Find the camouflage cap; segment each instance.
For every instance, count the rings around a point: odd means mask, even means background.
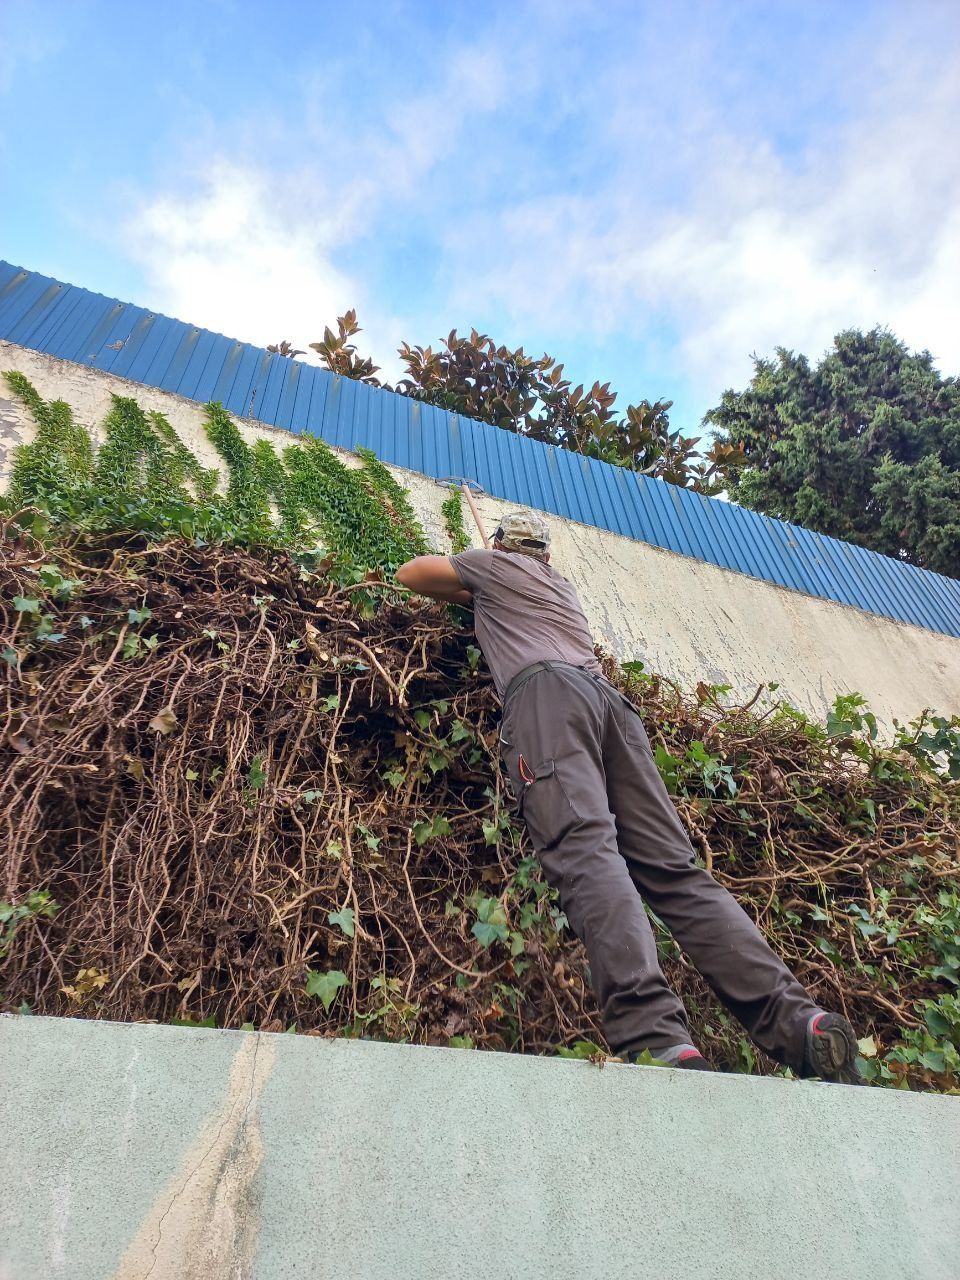
[[[499,526],[494,536],[506,549],[524,554],[541,557],[549,550],[550,534],[546,521],[537,513],[527,508],[506,513],[501,517]]]

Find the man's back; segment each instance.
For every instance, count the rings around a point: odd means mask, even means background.
[[[548,564],[534,557],[497,550],[470,549],[449,558],[459,579],[472,594],[477,638],[492,674],[498,694],[502,697],[512,677],[529,665],[545,659],[569,663],[596,671],[601,669],[596,657],[590,630],[574,587]]]

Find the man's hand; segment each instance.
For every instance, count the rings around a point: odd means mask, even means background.
[[[472,600],[472,593],[463,587],[448,557],[437,555],[424,555],[407,562],[396,572],[396,582],[414,592],[440,601],[468,605]]]

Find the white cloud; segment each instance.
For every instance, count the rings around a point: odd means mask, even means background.
[[[356,306],[365,331],[359,344],[394,379],[398,339],[423,340],[457,322],[478,319],[575,360],[578,341],[603,341],[663,352],[663,385],[689,383],[702,410],[750,376],[750,352],[768,353],[779,343],[817,357],[841,327],[887,325],[914,347],[929,347],[947,373],[960,369],[960,156],[953,137],[960,114],[960,63],[949,38],[933,39],[934,24],[888,29],[885,44],[859,26],[830,46],[829,22],[813,22],[782,74],[770,67],[771,36],[733,19],[707,5],[690,24],[658,11],[633,28],[627,5],[608,31],[586,33],[611,51],[598,75],[586,75],[581,43],[587,8],[570,24],[509,23],[475,43],[430,57],[430,76],[404,95],[350,97],[348,67],[337,82],[316,80],[291,89],[298,119],[254,120],[246,133],[219,126],[221,157],[145,198],[126,228],[127,240],[151,282],[150,302],[185,319],[258,343],[288,338],[302,346],[347,307]],[[364,249],[396,243],[404,254],[409,236],[434,293],[428,316],[415,287],[395,315]],[[296,156],[266,166],[247,157],[277,151],[286,135]],[[422,249],[431,234],[438,244],[434,261]]]
[[[292,212],[264,174],[223,161],[212,165],[202,186],[187,195],[163,195],[144,203],[126,230],[133,256],[143,264],[153,289],[151,299],[155,305],[179,318],[258,344],[310,333],[356,302],[355,283],[333,265],[330,255],[344,234],[334,219],[313,218]]]
[[[299,153],[317,160],[269,169],[225,153],[161,193],[144,197],[124,228],[125,243],[148,277],[152,305],[185,320],[252,342],[267,343],[286,338],[300,346],[321,337],[323,328],[350,307],[356,308],[364,331],[357,343],[360,353],[372,355],[384,378],[394,381],[402,372],[395,348],[409,335],[406,324],[373,294],[361,270],[349,271],[339,265],[383,217],[388,217],[456,152],[466,122],[499,106],[506,82],[505,58],[479,45],[452,52],[440,82],[400,100],[381,103],[374,125],[356,124],[325,82],[307,83],[303,115],[307,123],[298,138]],[[281,130],[281,121],[260,121],[260,131]],[[244,147],[244,131],[239,129],[237,151]]]
[[[931,350],[946,374],[960,370],[960,151],[956,145],[956,123],[960,116],[960,59],[954,54],[912,58],[893,38],[888,46],[860,59],[846,119],[805,129],[806,150],[792,154],[764,136],[763,120],[749,131],[738,118],[736,131],[691,91],[685,115],[664,126],[652,158],[667,172],[660,191],[654,162],[646,172],[637,163],[628,112],[613,110],[620,155],[603,187],[584,195],[539,197],[502,211],[492,226],[479,219],[448,234],[447,251],[457,302],[504,310],[519,331],[536,324],[541,333],[556,332],[569,348],[578,338],[648,340],[665,326],[678,335],[670,375],[690,378],[705,410],[727,385],[742,385],[751,373],[750,353],[766,354],[781,344],[818,357],[841,328],[886,325],[912,346]]]

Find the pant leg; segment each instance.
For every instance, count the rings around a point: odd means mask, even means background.
[[[609,721],[603,748],[609,802],[616,819],[618,843],[637,888],[717,995],[763,1050],[796,1070],[802,1066],[805,1026],[818,1007],[782,961],[776,956],[754,923],[736,901],[705,869],[696,866],[692,847],[658,771],[639,715],[611,690],[606,690],[608,698],[621,704]]]
[[[559,890],[560,906],[586,950],[605,1035],[612,1050],[618,1053],[638,1045],[663,1047],[689,1042],[690,1034],[682,1004],[669,987],[659,965],[653,933],[642,902],[617,843],[616,825],[608,804],[601,743],[610,708],[598,685],[577,673],[553,670],[538,673],[514,695],[507,707],[501,729],[502,754],[528,830],[548,882]]]

